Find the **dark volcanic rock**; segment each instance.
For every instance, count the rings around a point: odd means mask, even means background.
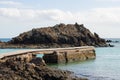
[[[44,64],[40,64],[39,67],[38,65],[34,64],[34,62],[36,60],[38,61],[39,60],[41,61],[42,59],[37,58],[39,59],[34,59],[33,62],[33,63],[31,62],[32,63],[28,63],[21,61],[15,61],[12,59],[10,59],[4,62],[0,62],[0,80],[88,80],[86,79],[85,79],[74,77],[71,76],[71,72],[67,71],[59,70],[50,68],[46,66],[43,66]],[[41,66],[40,66],[41,65],[43,65]]]
[[[94,33],[93,35],[87,28],[85,28],[83,24],[80,25],[76,23],[77,24],[66,24],[68,25],[62,24],[56,25],[52,27],[40,28],[30,30],[32,31],[25,32],[14,38],[9,42],[12,44],[35,44],[39,45],[37,44],[44,45],[50,47],[52,47],[54,45],[58,47],[64,47],[66,46],[64,45],[71,46],[87,46],[85,45],[94,46],[107,46],[106,41],[104,39],[100,38],[98,34]],[[62,46],[63,44],[64,46]]]
[[[46,65],[43,59],[41,58],[35,58],[31,60],[30,63],[33,63],[38,66],[45,66]]]
[[[105,41],[108,43],[119,43],[119,41],[107,40]]]

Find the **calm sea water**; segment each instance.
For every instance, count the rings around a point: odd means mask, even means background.
[[[96,48],[96,59],[94,60],[85,61],[81,62],[78,62],[66,64],[55,65],[51,65],[49,66],[61,69],[68,70],[73,72],[78,76],[86,77],[90,79],[91,80],[120,80],[120,42],[118,43],[111,43],[115,45],[115,47],[109,47]],[[0,49],[0,53],[11,52],[16,50],[18,49]],[[112,39],[115,40],[120,41],[120,39]],[[38,55],[41,56],[43,55]]]
[[[120,43],[110,43],[115,45],[115,47],[108,47],[96,48],[96,58],[97,59],[93,60],[86,61],[73,63],[58,65],[52,65],[52,67],[55,67],[61,69],[72,71],[78,76],[86,77],[91,80],[120,80]],[[115,40],[120,41],[120,39],[112,39]]]
[[[5,42],[7,42],[11,40],[11,38],[0,38],[0,41]]]

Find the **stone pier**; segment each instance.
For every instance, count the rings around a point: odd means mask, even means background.
[[[70,62],[81,61],[91,59],[95,59],[96,57],[95,51],[94,47],[90,46],[85,46],[81,47],[74,47],[64,48],[60,48],[44,49],[36,49],[22,50],[8,53],[0,54],[0,60],[3,61],[7,60],[11,58],[14,60],[18,60],[18,59],[23,61],[28,62],[32,59],[36,57],[37,54],[44,54],[43,59],[44,59],[46,63],[65,63]]]
[[[67,49],[55,51],[52,53],[48,54],[44,54],[43,59],[44,59],[46,63],[66,63],[71,62],[82,61],[90,59],[95,59],[96,57],[95,51],[94,47],[88,47],[84,48],[86,47],[82,48],[83,47],[79,48],[81,47],[77,48],[67,50]]]

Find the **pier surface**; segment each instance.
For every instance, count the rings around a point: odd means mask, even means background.
[[[94,49],[94,47],[92,46],[83,46],[81,47],[75,47],[61,48],[57,48],[43,49],[32,49],[18,50],[13,52],[9,52],[0,54],[0,58],[7,57],[7,56],[11,56],[23,54],[34,52],[37,54],[43,54],[52,53],[54,51],[59,51],[66,50],[70,50],[83,49],[92,49],[90,48]]]
[[[19,50],[12,52],[4,53],[0,54],[0,59],[4,60],[2,59],[8,59],[12,57],[16,59],[16,58],[20,57],[21,58],[27,58],[28,59],[29,58],[30,59],[34,56],[32,55],[41,54],[53,54],[55,51],[59,57],[59,54],[66,53],[71,54],[69,55],[73,54],[73,55],[77,54],[75,55],[80,54],[85,54],[86,57],[88,54],[86,56],[86,52],[87,53],[91,54],[88,52],[93,51],[92,53],[94,53],[94,49],[95,50],[93,46],[83,46],[81,47],[75,47],[61,48],[57,48],[43,49],[31,49]]]

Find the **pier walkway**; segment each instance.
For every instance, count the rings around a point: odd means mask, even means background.
[[[31,49],[19,50],[12,52],[4,53],[0,54],[0,59],[6,57],[14,56],[27,54],[31,53],[38,54],[48,54],[49,52],[49,54],[54,52],[55,51],[67,51],[72,50],[83,49],[81,50],[85,49],[89,50],[90,49],[94,49],[94,47],[92,46],[83,46],[81,47],[75,47],[61,48],[57,48],[43,49]]]

